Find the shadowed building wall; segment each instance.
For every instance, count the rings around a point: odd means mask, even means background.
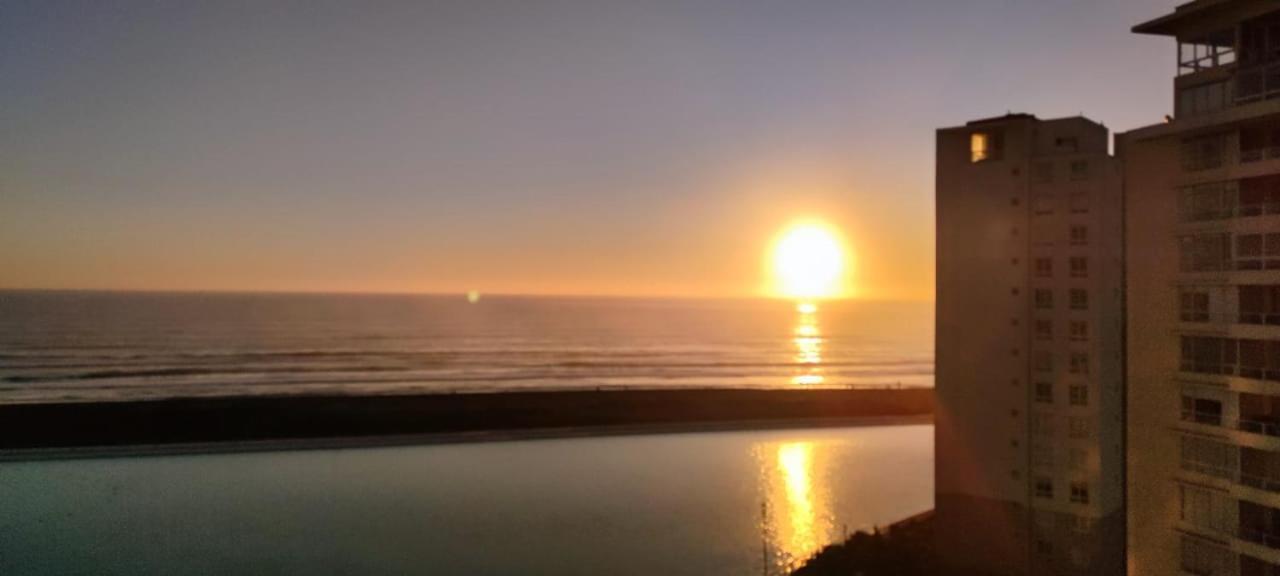
[[[1174,81],[1174,117],[1165,123],[1134,130],[1118,136],[1117,151],[1124,161],[1127,248],[1129,573],[1137,575],[1196,574],[1219,576],[1268,576],[1280,574],[1280,359],[1280,2],[1200,0],[1179,6],[1175,12],[1135,27],[1136,32],[1177,38],[1179,72]]]
[[[938,547],[944,558],[964,571],[1000,574],[1120,574],[1123,568],[1122,335],[1122,239],[1118,165],[1107,153],[1107,128],[1081,117],[1043,120],[1021,113],[937,131],[937,315],[936,494]]]

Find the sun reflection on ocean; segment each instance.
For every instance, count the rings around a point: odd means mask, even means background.
[[[791,380],[792,385],[801,386],[813,386],[823,384],[825,379],[822,373],[822,346],[824,341],[821,335],[817,319],[818,310],[815,304],[806,303],[796,307],[799,314],[792,341],[796,349],[794,360],[800,367],[798,372]]]
[[[763,552],[767,573],[786,573],[796,568],[824,546],[837,539],[831,488],[829,481],[830,454],[825,444],[807,441],[762,445],[756,449],[761,472]]]

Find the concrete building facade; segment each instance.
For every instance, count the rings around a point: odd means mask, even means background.
[[[1122,210],[1118,164],[1108,153],[1108,129],[1084,118],[1041,120],[1029,115],[1010,115],[937,131],[937,159],[936,516],[939,552],[965,573],[1016,574],[1122,574],[1123,513]]]
[[[1123,162],[1126,205],[1127,333],[1128,566],[1131,574],[1151,575],[1272,576],[1280,572],[1280,1],[1199,0],[1179,6],[1175,12],[1133,28],[1136,32],[1177,38],[1179,68],[1174,83],[1174,115],[1167,122],[1118,135],[1116,152]]]

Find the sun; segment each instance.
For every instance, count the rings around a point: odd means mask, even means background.
[[[826,225],[815,223],[803,223],[791,226],[782,232],[773,246],[771,257],[776,293],[786,297],[800,299],[815,299],[838,297],[842,290],[842,278],[846,265],[846,258],[842,243],[836,232]]]

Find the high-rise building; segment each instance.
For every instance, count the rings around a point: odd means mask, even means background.
[[[1179,70],[1174,82],[1174,115],[1165,122],[1119,135],[1116,149],[1124,165],[1127,300],[1128,556],[1131,575],[1191,574],[1221,576],[1280,575],[1280,97],[1280,1],[1198,0],[1177,7],[1175,12],[1135,27],[1135,32],[1176,38]]]
[[[940,555],[965,573],[1118,575],[1123,573],[1123,382],[1122,205],[1118,164],[1108,153],[1108,130],[1082,117],[1042,120],[1026,114],[1013,114],[937,131],[936,149],[937,253],[936,408],[936,530]]]

